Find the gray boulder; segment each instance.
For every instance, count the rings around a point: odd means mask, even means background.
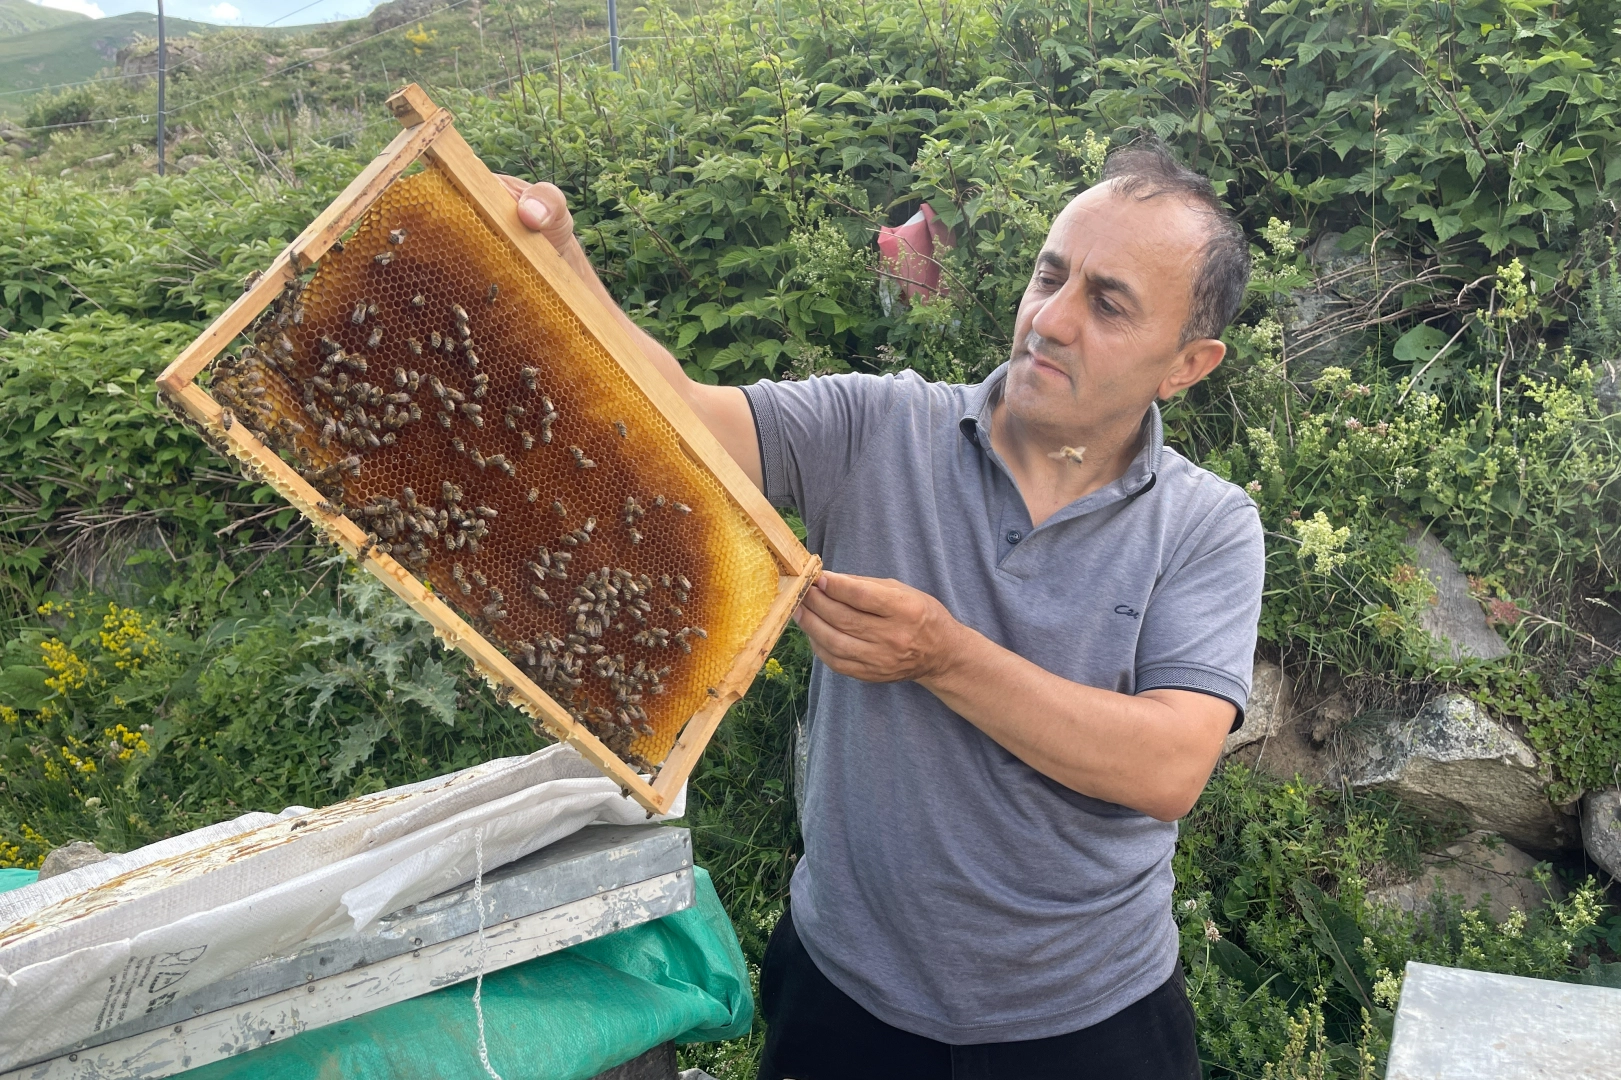
[[[1252,743],[1278,734],[1288,722],[1290,701],[1289,686],[1281,667],[1268,661],[1259,660],[1254,663],[1251,693],[1246,706],[1244,725],[1227,736],[1222,752],[1224,756]]]
[[[1464,905],[1471,908],[1485,898],[1493,920],[1503,921],[1514,908],[1528,914],[1550,901],[1562,898],[1566,892],[1557,879],[1551,876],[1546,887],[1531,876],[1538,860],[1487,832],[1473,832],[1440,851],[1421,856],[1422,871],[1410,881],[1368,890],[1368,902],[1418,914],[1430,911],[1437,892],[1450,897],[1461,897]]]
[[[1415,530],[1407,539],[1414,547],[1417,567],[1436,591],[1433,600],[1419,615],[1420,626],[1436,640],[1436,657],[1457,662],[1468,659],[1492,660],[1508,655],[1510,651],[1506,643],[1487,622],[1482,606],[1470,593],[1468,580],[1450,553],[1432,534]]]
[[[1621,882],[1621,791],[1613,790],[1587,792],[1582,798],[1580,809],[1581,831],[1585,849],[1589,857],[1615,879]]]
[[[1594,366],[1598,377],[1593,388],[1597,402],[1607,415],[1621,409],[1621,364],[1614,360],[1597,361]],[[4,139],[4,131],[0,129],[0,140]]]
[[[1420,812],[1437,817],[1460,816],[1475,827],[1500,834],[1512,842],[1536,851],[1568,847],[1575,837],[1569,818],[1550,803],[1543,790],[1548,777],[1532,749],[1467,696],[1449,693],[1431,700],[1413,718],[1387,723],[1353,726],[1345,732],[1338,779],[1360,788],[1388,791]]]
[[[43,861],[37,877],[42,880],[97,863],[107,858],[107,853],[101,852],[93,843],[85,841],[76,841],[50,851]]]

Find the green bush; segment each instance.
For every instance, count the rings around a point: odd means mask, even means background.
[[[1315,676],[1347,682],[1357,700],[1394,706],[1442,687],[1462,688],[1517,723],[1556,773],[1556,797],[1614,782],[1621,753],[1621,676],[1613,602],[1619,541],[1614,362],[1621,339],[1613,204],[1621,181],[1615,5],[1512,0],[1135,4],[728,3],[704,11],[651,4],[621,74],[573,61],[497,91],[451,88],[449,42],[472,44],[464,29],[365,57],[396,74],[420,64],[493,167],[562,184],[609,290],[699,378],[732,383],[850,369],[976,379],[1007,356],[1015,307],[1052,214],[1097,177],[1106,149],[1150,129],[1215,178],[1255,241],[1257,273],[1222,369],[1164,411],[1174,446],[1253,493],[1269,535],[1263,639],[1308,689]],[[0,864],[30,864],[70,838],[126,847],[247,810],[326,802],[535,746],[531,733],[387,594],[335,566],[263,486],[240,480],[155,399],[152,377],[346,183],[393,123],[351,95],[375,93],[356,75],[301,73],[296,103],[250,87],[189,115],[218,162],[159,180],[122,165],[115,186],[0,171],[0,453],[11,466],[0,501]],[[1621,932],[1590,884],[1540,913],[1499,924],[1442,900],[1425,920],[1376,912],[1363,902],[1370,884],[1407,871],[1445,834],[1387,802],[1270,781],[1233,766],[1218,775],[1182,828],[1176,914],[1210,1076],[1377,1076],[1403,962],[1412,958],[1556,978],[1607,978]],[[756,964],[798,854],[787,723],[802,707],[809,652],[792,631],[723,726],[692,780],[687,823]],[[1406,539],[1415,527],[1443,538],[1513,653],[1492,664],[1441,661],[1418,619],[1430,596]],[[954,231],[939,296],[906,304],[879,271],[872,236],[928,201]],[[67,586],[72,557],[115,530],[156,525],[161,543],[135,556],[108,595]],[[682,1054],[725,1080],[750,1075],[759,1037]],[[1333,290],[1341,344],[1313,355],[1303,293]],[[225,108],[282,112],[296,147],[258,139]],[[111,147],[110,124],[71,131],[47,154]],[[113,115],[123,89],[97,87],[88,116]]]

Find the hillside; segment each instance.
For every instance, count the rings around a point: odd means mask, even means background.
[[[135,40],[138,35],[156,36],[156,14],[132,13],[97,20],[65,15],[71,22],[0,38],[0,93],[55,85],[89,79],[113,63],[117,50]],[[172,18],[167,20],[167,32],[175,37],[214,29],[207,24]],[[0,0],[0,26],[16,9],[23,8],[52,16],[64,13],[36,8],[25,0]]]
[[[88,17],[77,13],[42,7],[27,0],[0,0],[0,38],[24,34],[56,27],[88,22]]]

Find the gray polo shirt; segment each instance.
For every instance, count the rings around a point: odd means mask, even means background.
[[[791,881],[793,919],[806,948],[824,974],[870,1012],[895,1027],[952,1044],[1024,1040],[1066,1033],[1104,1020],[1163,984],[1177,962],[1171,859],[1177,826],[1073,791],[1027,766],[915,683],[870,684],[832,673],[818,663],[811,676],[803,831],[806,851]],[[937,597],[955,618],[1044,669],[1080,683],[1132,695],[1151,688],[1183,688],[1217,695],[1243,708],[1249,689],[1264,570],[1263,534],[1254,505],[1243,492],[1165,447],[1157,408],[1146,416],[1144,447],[1121,479],[1071,504],[1034,529],[1007,467],[990,445],[988,404],[1005,375],[1005,365],[979,386],[932,384],[914,374],[824,377],[745,388],[757,421],[767,497],[802,513],[810,546],[832,571],[897,579]]]

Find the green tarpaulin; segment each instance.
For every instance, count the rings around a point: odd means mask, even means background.
[[[482,989],[486,1036],[492,1066],[506,1080],[584,1080],[666,1041],[697,1042],[740,1037],[752,1026],[753,1006],[747,971],[733,928],[705,871],[697,869],[697,902],[691,909],[487,975]],[[339,1080],[343,1078],[400,1078],[404,1080],[477,1080],[486,1076],[478,1056],[471,981],[187,1072],[187,1080]],[[0,890],[30,883],[33,872],[0,870]]]

